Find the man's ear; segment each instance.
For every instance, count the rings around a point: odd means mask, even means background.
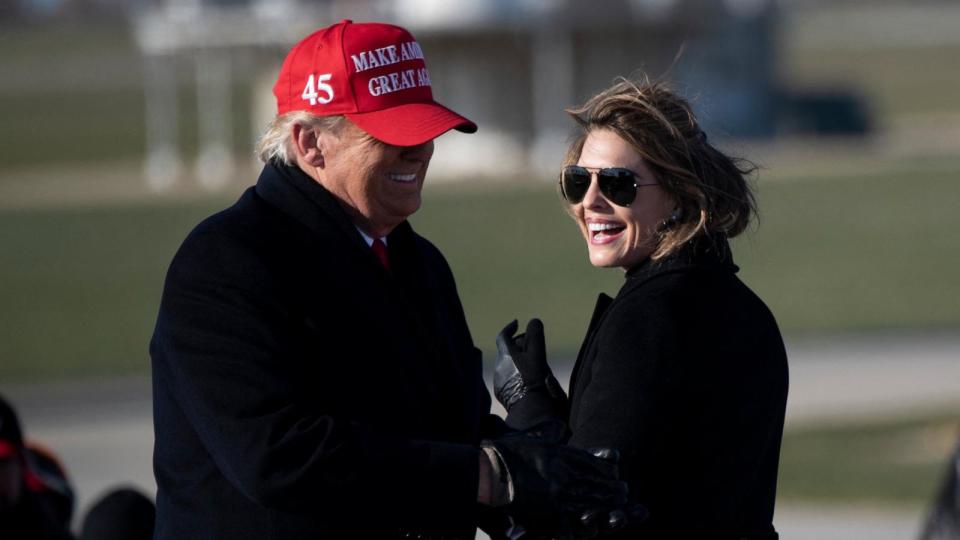
[[[296,147],[296,151],[298,155],[305,163],[315,167],[322,168],[324,165],[324,159],[321,139],[314,129],[297,124],[294,124],[291,128],[292,141]]]

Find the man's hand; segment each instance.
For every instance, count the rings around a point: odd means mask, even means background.
[[[525,334],[514,336],[518,327],[516,319],[509,324],[495,337],[498,351],[494,375],[494,392],[497,399],[508,411],[507,424],[516,429],[527,429],[546,421],[554,421],[566,425],[568,410],[567,397],[547,364],[543,323],[535,318],[529,321]]]
[[[518,540],[582,540],[595,539],[615,533],[632,523],[638,523],[644,521],[648,515],[646,508],[636,502],[628,500],[625,504],[621,504],[619,499],[610,499],[608,504],[599,504],[581,512],[548,518],[523,516],[513,518],[508,537]],[[592,455],[614,466],[618,466],[619,452],[608,448],[590,449]]]
[[[645,507],[633,501],[628,501],[625,505],[595,507],[584,512],[575,519],[569,519],[550,535],[559,539],[592,539],[612,534],[621,530],[629,524],[642,522],[649,516]],[[590,451],[594,456],[614,464],[619,464],[619,453],[615,450],[608,448],[598,448]]]
[[[614,461],[593,455],[583,450],[562,445],[522,433],[514,433],[495,440],[485,441],[483,446],[494,450],[509,477],[512,495],[506,508],[509,513],[520,518],[547,519],[559,519],[564,516],[581,516],[587,511],[599,508],[619,508],[627,503],[627,485],[618,479],[618,467]]]

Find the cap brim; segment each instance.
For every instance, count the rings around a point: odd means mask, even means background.
[[[471,134],[477,130],[476,124],[462,116],[437,103],[411,103],[382,110],[362,113],[348,113],[344,116],[373,137],[388,144],[399,146],[415,146],[431,140],[452,129]]]

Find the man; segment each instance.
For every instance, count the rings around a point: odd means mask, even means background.
[[[420,207],[421,189],[436,137],[451,129],[474,132],[474,123],[434,102],[421,48],[407,31],[391,25],[342,22],[309,35],[289,52],[274,88],[279,114],[258,147],[265,166],[258,181],[234,206],[205,220],[185,240],[169,270],[151,349],[153,363],[158,540],[189,538],[473,538],[482,509],[497,505],[519,514],[557,515],[624,501],[623,483],[614,481],[615,467],[584,452],[550,445],[532,437],[506,436],[480,445],[503,430],[489,413],[490,400],[481,377],[481,355],[472,343],[450,269],[438,250],[412,230],[406,219]]]

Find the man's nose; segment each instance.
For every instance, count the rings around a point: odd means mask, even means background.
[[[402,153],[403,158],[408,160],[427,161],[431,158],[434,148],[434,141],[431,140],[419,145],[404,147]]]

